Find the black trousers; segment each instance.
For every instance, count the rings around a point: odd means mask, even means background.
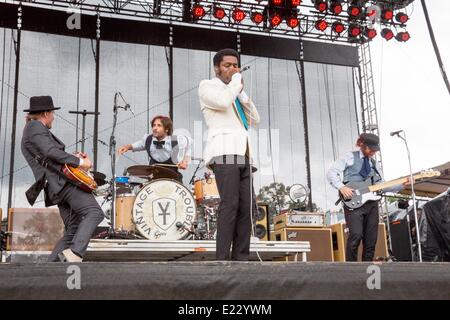
[[[378,201],[369,201],[361,207],[352,211],[344,207],[345,217],[346,223],[349,230],[346,249],[346,261],[357,261],[358,248],[362,240],[363,246],[362,261],[373,261],[374,257],[376,242],[377,242],[379,218],[378,209]]]
[[[251,181],[252,170],[247,157],[233,155],[229,155],[214,158],[211,162],[211,167],[214,172],[219,193],[221,200],[218,211],[216,246],[216,260],[230,260],[230,249],[232,246],[231,255],[231,260],[235,260],[244,261],[249,260],[251,228],[251,215],[254,215],[256,204],[256,199]]]
[[[85,192],[68,182],[58,195],[61,200],[57,203],[65,228],[63,237],[59,240],[48,259],[49,263],[59,261],[58,254],[64,250],[69,248],[76,254],[83,258],[90,240],[98,224],[103,220],[104,216],[103,212],[92,194]]]

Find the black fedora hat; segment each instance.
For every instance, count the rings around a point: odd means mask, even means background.
[[[53,102],[51,96],[34,96],[30,98],[30,108],[22,111],[32,113],[38,113],[48,111],[57,110],[61,108],[59,107],[54,107]]]

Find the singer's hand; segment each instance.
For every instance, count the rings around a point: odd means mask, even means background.
[[[118,149],[118,154],[121,155],[127,152],[127,151],[132,150],[132,145],[130,144],[122,146]]]
[[[342,195],[344,198],[345,199],[351,199],[353,195],[353,189],[350,188],[345,186],[339,189],[339,190]]]

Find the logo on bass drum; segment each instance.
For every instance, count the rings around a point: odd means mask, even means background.
[[[173,180],[159,179],[146,184],[138,193],[133,208],[133,217],[137,230],[146,238],[152,240],[176,240],[181,239],[188,235],[195,217],[196,208],[194,199],[190,191],[183,185]],[[181,222],[182,227],[179,227]]]

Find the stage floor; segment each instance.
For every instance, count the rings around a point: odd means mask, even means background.
[[[11,264],[7,263],[0,263],[0,299],[144,299],[191,300],[220,300],[225,299],[242,300],[335,299],[450,299],[450,263],[400,263],[396,262],[379,264],[363,263],[276,262],[198,262],[117,262],[113,263],[99,262],[87,262],[75,265],[62,263]]]

